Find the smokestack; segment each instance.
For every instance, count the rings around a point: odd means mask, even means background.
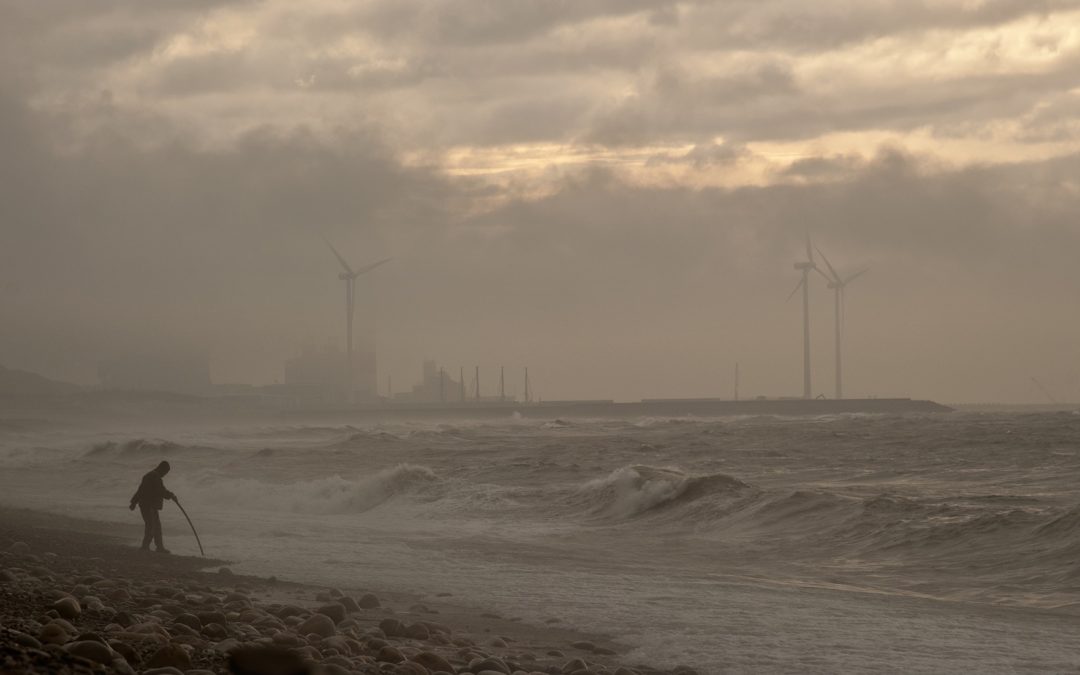
[[[524,372],[524,398],[526,403],[530,402],[529,385],[528,367],[525,367]]]
[[[478,364],[475,368],[475,398],[478,403],[480,400],[480,391],[479,368]]]
[[[504,366],[500,366],[500,402],[505,402],[505,387],[504,370]]]

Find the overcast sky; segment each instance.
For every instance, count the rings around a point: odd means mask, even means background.
[[[741,363],[743,396],[801,394],[801,305],[792,298],[807,230],[842,274],[870,267],[846,292],[846,394],[930,397],[945,401],[1044,401],[1034,376],[1058,399],[1080,400],[1080,0],[749,0],[665,2],[658,0],[334,0],[288,1],[0,0],[0,364],[79,382],[94,383],[100,359],[159,343],[210,351],[214,381],[268,383],[282,378],[282,362],[308,344],[343,343],[343,289],[323,235],[357,265],[392,255],[394,261],[365,278],[358,329],[377,316],[380,381],[390,374],[399,390],[415,381],[425,356],[456,370],[480,365],[493,392],[497,366],[528,367],[544,399],[730,395],[735,361]],[[811,286],[815,394],[833,391],[833,304],[821,278]]]

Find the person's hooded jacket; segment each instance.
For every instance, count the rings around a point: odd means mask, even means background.
[[[166,489],[163,483],[163,477],[169,470],[169,464],[163,461],[159,466],[144,475],[138,488],[131,500],[131,506],[138,505],[143,508],[149,508],[161,510],[165,499],[174,499],[174,495]]]

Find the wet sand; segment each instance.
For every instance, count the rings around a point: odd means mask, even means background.
[[[0,507],[0,671],[7,673],[54,672],[101,672],[204,675],[209,672],[292,673],[397,673],[415,675],[442,673],[620,675],[695,675],[692,669],[677,666],[667,669],[624,663],[619,657],[630,648],[604,638],[600,626],[596,635],[559,628],[557,616],[541,627],[465,605],[443,594],[429,597],[380,591],[362,586],[334,589],[285,580],[237,575],[231,572],[226,561],[138,551],[141,528]]]

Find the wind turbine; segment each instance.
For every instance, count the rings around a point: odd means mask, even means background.
[[[355,299],[355,286],[357,277],[373,270],[391,260],[390,257],[354,270],[329,241],[324,238],[325,242],[339,262],[344,271],[338,274],[338,279],[345,281],[346,293],[346,342],[347,364],[348,371],[347,376],[347,386],[350,398],[352,395],[352,391],[354,375],[353,354],[353,323]]]
[[[842,337],[844,313],[844,292],[847,285],[867,272],[870,268],[865,268],[845,278],[840,276],[825,255],[820,249],[816,249],[821,256],[829,271],[829,275],[826,276],[828,288],[834,290],[835,308],[835,365],[836,369],[835,380],[835,396],[838,400],[843,398],[842,383]]]
[[[804,377],[804,386],[803,399],[812,399],[810,355],[810,330],[809,307],[809,275],[811,271],[816,271],[825,276],[817,266],[813,256],[813,248],[808,233],[806,239],[806,245],[807,261],[794,263],[794,268],[801,271],[801,280],[789,295],[787,299],[789,301],[801,287],[803,291],[803,335]]]

